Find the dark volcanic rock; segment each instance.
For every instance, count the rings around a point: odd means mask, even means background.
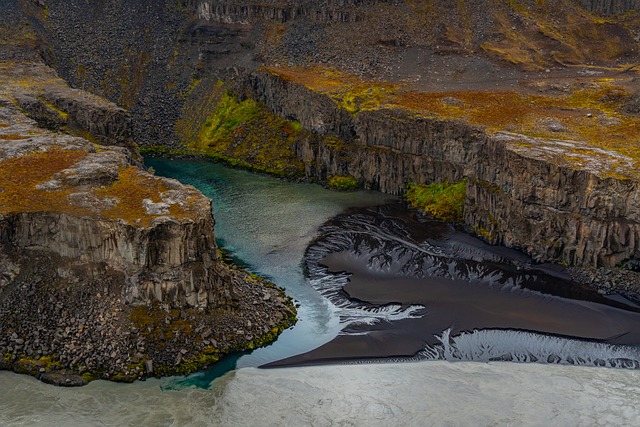
[[[10,369],[61,386],[79,386],[98,378],[128,382],[151,375],[185,374],[200,369],[230,352],[259,346],[274,340],[281,331],[295,322],[295,309],[280,289],[222,262],[215,243],[211,202],[193,187],[153,175],[136,167],[135,154],[119,145],[132,146],[130,116],[126,111],[99,97],[69,87],[34,56],[24,62],[0,61],[0,369]],[[207,344],[196,331],[209,331]]]
[[[632,10],[636,10],[640,9],[640,0],[580,0],[578,1],[588,9],[588,10],[606,15],[612,15],[621,14]]]
[[[600,176],[600,172],[619,161],[620,154],[602,151],[588,159],[589,163],[578,169],[564,162],[562,158],[587,147],[585,143],[536,139],[504,132],[491,136],[481,129],[459,121],[420,117],[405,111],[384,109],[360,112],[354,117],[338,107],[329,97],[266,71],[259,71],[250,77],[247,84],[253,96],[263,101],[274,113],[297,120],[320,135],[295,149],[305,161],[307,175],[321,179],[334,175],[352,175],[366,188],[397,194],[404,192],[407,182],[458,181],[467,176],[467,196],[465,202],[465,222],[492,242],[522,249],[539,260],[564,262],[574,265],[613,267],[619,265],[636,266],[640,260],[640,186],[637,180]],[[335,135],[343,140],[342,145],[322,138],[323,135]],[[633,165],[625,166],[633,174]]]

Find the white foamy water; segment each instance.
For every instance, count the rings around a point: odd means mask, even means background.
[[[216,381],[211,390],[191,389],[176,391],[161,391],[159,380],[129,385],[112,384],[100,381],[79,389],[63,389],[45,385],[29,377],[0,371],[0,425],[7,426],[318,426],[510,426],[637,426],[640,420],[640,371],[555,365],[427,361],[417,363],[341,366],[327,366],[264,370],[253,368],[240,369]]]
[[[451,336],[449,328],[437,337],[441,345],[428,346],[416,357],[437,360],[460,361],[476,361],[485,362],[498,360],[507,361],[567,364],[615,368],[640,369],[640,347],[635,346],[617,345],[567,338],[561,338],[532,332],[503,330],[478,330],[471,332],[464,332],[457,336]]]

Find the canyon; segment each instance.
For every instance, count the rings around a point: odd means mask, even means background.
[[[536,261],[561,263],[576,268],[575,277],[586,283],[609,280],[614,293],[622,282],[640,290],[640,186],[638,177],[640,22],[637,1],[457,2],[453,7],[442,1],[275,1],[193,0],[183,1],[113,0],[92,8],[78,0],[10,1],[1,23],[2,163],[7,182],[19,176],[33,187],[13,189],[3,182],[0,239],[3,245],[1,277],[4,367],[40,375],[50,370],[48,341],[65,348],[56,361],[63,368],[86,377],[127,378],[193,371],[229,351],[263,344],[292,323],[295,310],[282,292],[222,262],[216,250],[210,201],[193,188],[141,171],[140,154],[200,156],[292,179],[330,184],[335,179],[394,195],[405,193],[408,183],[465,182],[463,226],[489,243],[523,250]],[[110,304],[120,307],[102,335],[120,337],[103,349],[113,361],[79,359],[80,339],[85,328],[96,330]],[[29,319],[48,306],[44,322],[65,313],[85,313],[54,326],[32,325]],[[23,301],[20,311],[11,308],[24,292],[37,302]],[[122,322],[134,322],[136,334],[126,332]],[[42,210],[45,201],[56,209]]]
[[[100,11],[106,18],[98,22],[79,4],[53,1],[46,4],[47,17],[40,19],[51,62],[71,84],[93,90],[131,109],[135,123],[134,138],[148,152],[202,154],[245,167],[326,183],[331,177],[353,177],[361,187],[401,195],[408,182],[458,181],[467,177],[464,223],[488,241],[522,249],[541,261],[554,261],[584,267],[626,267],[633,270],[638,262],[637,188],[635,145],[638,141],[637,83],[638,31],[635,2],[575,2],[558,0],[544,4],[522,1],[508,5],[462,4],[445,11],[439,2],[278,2],[190,1],[174,4],[135,5],[135,12],[123,17],[124,6],[112,1]],[[251,116],[238,117],[239,123],[217,122],[217,128],[228,128],[224,144],[206,139],[229,92],[240,106],[223,114],[232,115],[250,101],[257,101],[261,119],[257,125]],[[95,43],[83,44],[81,34],[91,34]],[[118,32],[115,43],[107,35]],[[301,127],[290,130],[287,121]],[[451,22],[462,23],[454,32]],[[493,113],[475,114],[482,109]]]

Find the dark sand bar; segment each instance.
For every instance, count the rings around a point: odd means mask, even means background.
[[[345,361],[413,357],[427,346],[439,345],[442,332],[450,329],[450,336],[481,330],[527,331],[565,339],[587,340],[605,344],[637,347],[640,343],[640,308],[632,301],[605,297],[595,291],[572,282],[561,266],[537,265],[516,251],[493,247],[451,227],[432,221],[418,221],[417,217],[397,205],[349,213],[333,220],[321,230],[322,235],[308,252],[309,258],[320,257],[317,264],[327,277],[348,277],[341,289],[323,292],[336,305],[361,306],[366,309],[396,304],[403,307],[423,306],[418,315],[394,321],[382,320],[372,323],[348,324],[335,339],[310,352],[268,364],[266,367],[302,365]],[[313,246],[324,248],[314,252]]]

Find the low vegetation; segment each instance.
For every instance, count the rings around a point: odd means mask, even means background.
[[[305,68],[297,67],[267,68],[270,73],[328,96],[340,107],[354,114],[361,111],[388,108],[398,108],[410,111],[421,116],[447,120],[460,120],[484,128],[488,133],[507,132],[520,134],[530,137],[561,141],[582,141],[580,157],[584,155],[602,156],[602,150],[626,156],[633,167],[605,166],[598,172],[602,177],[632,175],[640,166],[640,117],[631,113],[633,106],[629,100],[634,96],[630,91],[627,76],[623,75],[613,78],[594,78],[590,80],[551,84],[543,80],[529,82],[528,86],[515,90],[501,90],[497,91],[473,90],[450,92],[419,92],[403,86],[367,81],[333,70],[320,67]],[[558,163],[579,167],[581,163],[577,161],[570,148],[564,147],[558,155],[551,151],[548,156],[555,156]]]
[[[88,152],[80,150],[66,150],[56,149],[48,152],[34,152],[21,157],[8,159],[0,162],[0,214],[7,214],[15,212],[60,211],[65,211],[69,209],[69,203],[67,199],[70,190],[62,189],[55,191],[47,191],[36,186],[51,180],[54,175],[66,169],[87,156]],[[83,211],[79,214],[87,213]]]
[[[224,162],[232,166],[244,168],[273,175],[291,178],[301,177],[304,173],[304,165],[295,153],[293,148],[297,139],[307,137],[299,122],[285,120],[267,110],[262,104],[250,99],[239,100],[229,92],[225,92],[200,129],[197,138],[185,142],[189,152]]]
[[[121,219],[135,225],[148,226],[152,219],[161,215],[149,215],[142,201],[146,199],[150,200],[154,203],[162,202],[162,194],[170,190],[165,181],[141,171],[136,166],[129,166],[120,169],[117,180],[110,185],[96,190],[95,194],[102,198],[118,200],[114,206],[101,212],[102,216],[112,219]],[[191,197],[177,203],[170,204],[169,213],[172,217],[180,219],[187,218],[190,214],[189,208],[195,199]]]
[[[330,68],[322,67],[305,68],[301,67],[265,67],[266,71],[283,79],[301,84],[310,89],[328,95],[338,106],[354,115],[362,111],[379,109],[391,103],[392,98],[399,86],[393,83],[369,81]]]
[[[434,218],[449,222],[461,222],[463,219],[463,208],[466,191],[466,181],[464,180],[457,183],[451,183],[445,182],[441,183],[421,184],[409,183],[407,189],[405,197],[411,205],[423,211]]]
[[[328,179],[327,185],[331,189],[341,191],[350,191],[354,190],[358,188],[358,182],[356,178],[352,176],[333,176]]]
[[[132,166],[121,168],[115,181],[103,187],[89,190],[100,199],[115,201],[115,204],[107,203],[103,209],[89,209],[75,205],[69,200],[69,195],[78,190],[56,181],[56,174],[70,168],[89,154],[85,150],[61,149],[54,149],[46,152],[38,151],[16,158],[8,159],[0,162],[0,214],[10,214],[16,212],[56,212],[82,216],[90,216],[111,219],[121,219],[133,225],[147,226],[153,218],[161,215],[149,215],[142,201],[148,199],[155,203],[162,202],[162,194],[170,190],[164,180],[145,173]],[[178,219],[187,217],[190,213],[194,199],[187,197],[179,203],[170,204],[169,214]],[[48,182],[54,183],[54,186],[47,186]]]

